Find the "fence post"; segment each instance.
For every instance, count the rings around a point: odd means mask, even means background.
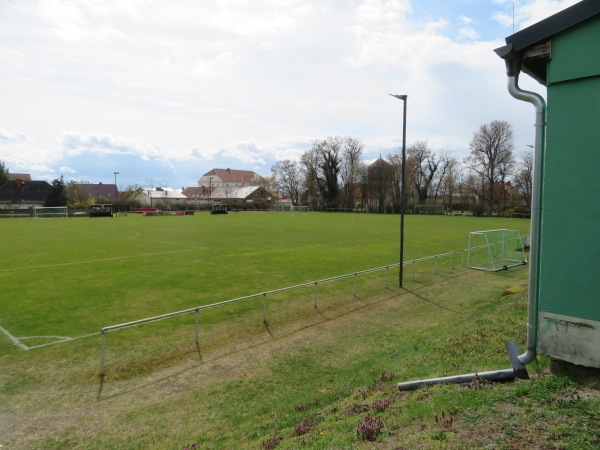
[[[317,305],[317,286],[318,282],[315,282],[314,285],[314,306],[316,309]]]
[[[437,256],[438,255],[434,256],[434,275],[437,275]]]
[[[388,278],[389,266],[386,266],[385,279],[385,287],[387,290],[388,286]]]
[[[354,297],[356,297],[356,287],[357,273],[354,273]]]
[[[195,309],[195,342],[197,348],[199,345],[199,309]]]
[[[413,264],[412,277],[412,281],[415,281],[415,270],[416,262],[417,261],[413,260]]]
[[[100,373],[100,377],[103,378],[105,374],[105,332],[103,328],[101,331],[101,354]]]
[[[263,293],[263,323],[265,324],[267,323],[266,314],[267,293]]]

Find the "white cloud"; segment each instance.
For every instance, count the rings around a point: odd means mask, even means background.
[[[479,34],[474,28],[470,27],[460,27],[458,35],[459,39],[464,39],[475,40],[479,38]]]
[[[461,22],[462,23],[466,25],[470,24],[474,21],[471,18],[460,14],[459,19]]]
[[[356,137],[364,141],[368,158],[398,147],[402,104],[388,96],[388,92],[409,94],[409,140],[426,139],[438,148],[466,149],[473,130],[486,120],[511,119],[514,109],[522,108],[506,92],[503,62],[492,52],[512,30],[512,16],[496,16],[503,24],[494,36],[481,25],[501,8],[506,14],[507,2],[443,13],[416,20],[417,0],[360,0],[356,2],[289,0],[179,0],[175,3],[156,0],[35,0],[3,3],[0,18],[0,124],[0,158],[30,171],[48,175],[63,172],[96,180],[118,169],[125,184],[166,177],[176,186],[193,184],[201,174],[216,166],[263,167],[267,173],[275,159],[297,159],[313,140],[335,135]],[[540,18],[540,14],[575,2],[537,0],[516,3],[520,25]],[[187,181],[176,179],[188,170]]]

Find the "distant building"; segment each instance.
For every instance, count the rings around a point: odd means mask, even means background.
[[[0,187],[0,208],[9,209],[28,209],[37,206],[43,206],[52,187],[47,181],[32,181],[30,174],[21,174],[9,173],[9,180]]]
[[[156,188],[148,187],[143,189],[142,194],[138,198],[141,205],[146,207],[157,208],[164,210],[170,210],[185,209],[187,204],[188,198],[182,191],[181,189],[176,189],[157,187]]]
[[[264,178],[252,171],[244,170],[237,170],[228,168],[226,169],[213,169],[202,176],[198,182],[198,187],[233,187],[256,186],[262,185],[260,184],[264,182]]]
[[[190,203],[197,206],[206,206],[216,203],[225,203],[229,205],[231,209],[239,208],[242,209],[264,209],[271,208],[275,202],[275,197],[261,186],[222,186],[209,188],[205,186],[199,187],[191,187],[183,189],[182,193],[185,195]]]
[[[73,183],[79,198],[83,197],[93,199],[98,203],[116,203],[118,196],[118,187],[114,184],[107,184],[101,183],[95,184],[89,183]]]

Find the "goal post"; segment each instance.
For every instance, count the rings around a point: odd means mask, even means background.
[[[290,208],[290,215],[306,215],[308,214],[310,209],[309,206],[305,206],[291,205]]]
[[[61,207],[36,207],[32,208],[32,213],[31,217],[35,219],[42,218],[68,218],[68,209],[65,205]]]
[[[490,271],[508,270],[508,268],[526,264],[525,243],[517,230],[500,229],[496,230],[469,232],[467,264],[468,268]]]
[[[415,215],[425,214],[426,215],[444,215],[444,205],[415,205],[413,211]]]

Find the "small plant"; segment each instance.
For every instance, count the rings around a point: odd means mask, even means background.
[[[435,415],[435,419],[436,423],[440,424],[444,429],[450,429],[457,419],[457,418],[451,410],[449,414],[447,417],[445,411],[442,407],[441,413],[440,415],[436,414]]]
[[[386,410],[394,401],[392,398],[387,397],[380,400],[375,401],[371,407],[377,411],[382,412]]]
[[[394,373],[392,372],[383,372],[379,375],[379,379],[382,381],[391,381],[394,377]]]
[[[295,411],[302,411],[306,409],[306,405],[302,403],[298,404],[294,407]]]
[[[297,436],[301,436],[308,433],[312,428],[313,424],[309,422],[308,423],[304,422],[303,422],[295,426],[295,435]]]
[[[268,450],[276,448],[279,443],[283,440],[283,436],[278,436],[274,435],[274,436],[264,441],[262,441],[260,446],[262,450],[263,449]]]
[[[368,389],[364,388],[359,388],[357,389],[356,398],[359,398],[363,400],[369,395],[369,393]]]
[[[358,437],[362,440],[375,441],[380,433],[384,425],[383,421],[378,417],[374,417],[367,414],[365,417],[364,422],[359,422],[357,425],[357,433]]]

